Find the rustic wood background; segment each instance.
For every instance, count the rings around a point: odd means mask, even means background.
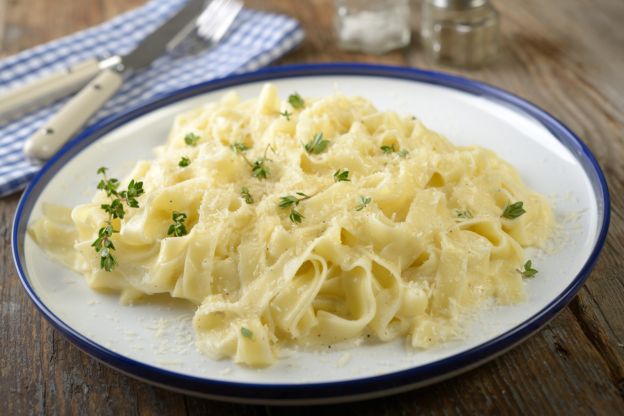
[[[612,198],[612,222],[606,245],[588,281],[575,299],[550,324],[514,350],[479,368],[461,376],[424,389],[371,401],[319,408],[288,408],[236,405],[188,397],[142,383],[102,365],[73,346],[40,316],[18,282],[10,254],[10,227],[19,194],[0,200],[0,393],[2,414],[66,414],[141,415],[200,414],[254,415],[311,414],[326,412],[365,415],[426,414],[622,414],[624,408],[624,130],[624,0],[498,0],[494,2],[502,14],[503,52],[497,63],[478,71],[460,71],[427,63],[416,39],[409,48],[380,57],[344,53],[336,49],[331,28],[332,0],[295,1],[283,0],[247,0],[250,7],[286,13],[300,20],[308,34],[300,49],[278,62],[361,61],[438,69],[478,79],[506,89],[533,102],[555,115],[581,136],[596,155],[607,176]],[[5,56],[101,22],[144,2],[140,0],[0,0],[0,56]],[[417,28],[419,1],[414,0],[413,22]]]

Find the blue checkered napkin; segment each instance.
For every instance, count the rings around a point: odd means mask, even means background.
[[[244,9],[237,18],[230,32],[224,40],[214,48],[195,55],[182,57],[162,56],[149,68],[128,78],[120,90],[92,120],[91,124],[115,113],[120,113],[157,95],[204,81],[232,74],[255,70],[270,63],[296,46],[303,38],[304,34],[297,21],[286,16]],[[26,51],[0,61],[0,90],[13,87],[90,58],[100,58],[112,54],[124,54],[132,50],[137,43],[179,9],[184,0],[152,0],[142,7],[126,13],[101,25]],[[10,194],[25,187],[39,168],[26,160],[22,152],[23,142],[38,129],[44,121],[53,115],[66,100],[63,100],[13,121],[0,125],[0,197]]]

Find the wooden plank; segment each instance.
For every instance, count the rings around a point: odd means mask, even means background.
[[[473,72],[443,67],[427,62],[416,40],[412,47],[380,57],[342,52],[335,47],[332,32],[331,0],[317,0],[306,2],[247,0],[249,6],[291,14],[301,20],[308,36],[301,47],[279,63],[342,61],[356,61],[407,65],[430,69],[440,69],[492,83],[535,102],[565,122],[587,142],[607,174],[612,196],[613,222],[605,248],[589,280],[572,304],[535,336],[512,351],[467,374],[427,388],[382,399],[348,405],[313,408],[280,408],[226,404],[193,398],[156,388],[115,372],[79,351],[42,319],[18,283],[10,255],[10,223],[18,197],[0,199],[0,321],[0,397],[6,397],[6,414],[226,414],[230,415],[340,413],[368,415],[420,414],[566,414],[618,414],[624,406],[624,181],[624,90],[624,33],[619,27],[624,19],[624,2],[613,0],[494,1],[502,15],[504,49],[496,64]],[[142,3],[138,0],[101,0],[97,2],[29,0],[0,0],[0,56],[9,54],[95,24]],[[420,12],[414,7],[413,18],[416,23]]]
[[[576,340],[583,340],[583,332],[569,310],[565,310],[555,321],[526,342],[498,359],[457,378],[416,391],[356,404],[349,407],[354,414],[373,415],[417,414],[422,415],[470,414],[613,414],[621,407],[622,401],[616,388],[610,381],[607,375],[608,370],[597,352]],[[324,406],[306,409],[284,408],[270,410],[272,415],[287,415],[296,412],[301,415],[324,414],[344,408],[343,406]],[[598,381],[600,385],[589,389],[584,380]]]
[[[0,16],[0,28],[4,27],[2,36],[5,43],[1,43],[0,56],[10,55],[32,46],[38,45],[92,26],[107,20],[125,11],[129,10],[142,4],[143,0],[135,0],[78,1],[74,0],[53,2],[42,0],[1,0],[0,4],[4,3],[5,11]]]

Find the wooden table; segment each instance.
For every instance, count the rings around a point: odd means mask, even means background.
[[[0,200],[0,393],[2,414],[201,414],[255,415],[308,414],[331,411],[364,415],[484,413],[505,414],[622,414],[624,410],[624,157],[624,17],[623,0],[495,0],[501,13],[504,48],[498,63],[477,71],[461,71],[427,63],[417,40],[409,48],[380,57],[344,53],[336,49],[331,27],[331,1],[247,0],[249,6],[286,13],[299,18],[308,34],[302,46],[277,64],[300,62],[359,61],[438,69],[478,79],[506,89],[536,103],[563,121],[582,137],[596,155],[607,176],[612,198],[612,222],[606,245],[589,280],[569,306],[537,334],[512,351],[462,376],[420,390],[371,401],[338,406],[302,409],[236,405],[188,397],[142,383],[106,367],[75,348],[39,314],[19,284],[10,254],[10,226],[19,194]],[[38,0],[0,0],[0,55],[7,55],[98,23],[139,4],[141,0],[60,1]],[[413,6],[413,22],[418,22],[418,1]]]

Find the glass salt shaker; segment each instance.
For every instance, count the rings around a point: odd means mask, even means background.
[[[339,47],[344,50],[362,52],[374,54],[382,54],[394,49],[400,48],[409,44],[411,35],[410,22],[410,11],[409,0],[334,0],[335,6],[335,28]]]
[[[488,0],[422,0],[421,35],[423,46],[428,56],[435,61],[452,65],[471,68],[479,67],[492,61],[498,53],[499,47],[499,20],[497,12]]]

